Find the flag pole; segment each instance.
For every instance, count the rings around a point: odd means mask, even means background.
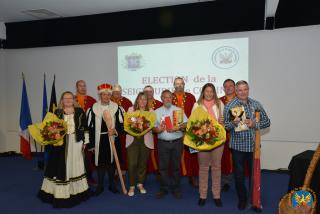
[[[38,153],[38,149],[37,146],[36,141],[32,141],[34,142],[34,147],[36,151],[36,155]],[[22,74],[22,79],[25,80],[25,77],[23,71]],[[29,136],[29,143],[31,139],[29,135],[28,138]]]
[[[22,76],[22,83],[23,81],[22,90],[21,104],[20,111],[20,116],[19,123],[20,129],[19,133],[20,137],[20,150],[24,158],[30,160],[32,159],[31,150],[30,136],[28,134],[28,125],[32,124],[32,122],[30,110],[27,93],[26,85],[25,80],[25,76],[23,72],[21,72]]]
[[[43,103],[42,110],[42,122],[44,118],[47,111],[47,102],[46,85],[46,74],[44,71],[43,91]],[[38,158],[38,169],[40,170],[44,170],[45,162],[45,158],[44,147],[45,146],[40,144],[40,154]],[[42,155],[41,157],[41,153],[43,153]],[[45,104],[44,102],[45,100]]]

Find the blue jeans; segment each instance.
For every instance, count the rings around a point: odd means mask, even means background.
[[[240,202],[247,202],[248,196],[247,189],[245,184],[244,165],[246,160],[248,164],[249,174],[249,189],[251,186],[252,164],[253,164],[253,152],[243,152],[235,150],[232,150],[232,155],[234,167],[235,167],[234,172],[235,184],[238,197],[238,198]]]

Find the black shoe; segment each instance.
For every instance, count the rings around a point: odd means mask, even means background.
[[[160,190],[156,195],[157,199],[161,199],[166,195],[168,194],[168,191],[164,190]]]
[[[247,206],[247,205],[246,201],[240,201],[238,204],[238,209],[241,210],[245,210]]]
[[[198,202],[199,207],[200,206],[204,206],[206,202],[206,199],[204,199],[200,198]]]
[[[100,195],[103,191],[104,193],[104,187],[100,186],[98,186],[95,191],[94,193],[96,197],[97,196]]]
[[[217,207],[222,207],[223,205],[221,199],[214,199],[214,202]]]
[[[181,199],[182,197],[182,195],[180,191],[175,191],[172,193],[175,198],[177,199]]]
[[[108,186],[110,187],[108,188],[110,192],[114,193],[115,194],[119,193],[119,191],[114,185],[110,185],[112,186]]]
[[[254,207],[250,208],[255,212],[259,213],[262,212],[262,208]]]
[[[228,192],[230,188],[230,185],[228,184],[224,184],[222,188],[223,193],[224,192]]]

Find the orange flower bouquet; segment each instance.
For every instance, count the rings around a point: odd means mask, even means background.
[[[220,124],[199,105],[192,113],[189,118],[187,125],[186,133],[184,139],[184,144],[196,150],[201,151],[206,151],[211,150],[221,145],[225,142],[226,138],[226,133],[224,127]]]
[[[138,137],[142,136],[151,130],[154,126],[156,119],[155,113],[154,112],[142,111],[136,111],[132,112],[126,112],[124,115],[124,128],[127,133],[133,136]]]

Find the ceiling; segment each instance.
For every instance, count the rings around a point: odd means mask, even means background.
[[[58,17],[65,17],[86,15],[112,12],[148,8],[166,6],[200,2],[209,1],[207,0],[0,0],[0,22],[13,22],[35,20],[41,19],[27,14],[22,11],[44,9],[54,13],[58,15]],[[269,16],[274,16],[279,0],[266,0],[267,4],[266,15]]]

